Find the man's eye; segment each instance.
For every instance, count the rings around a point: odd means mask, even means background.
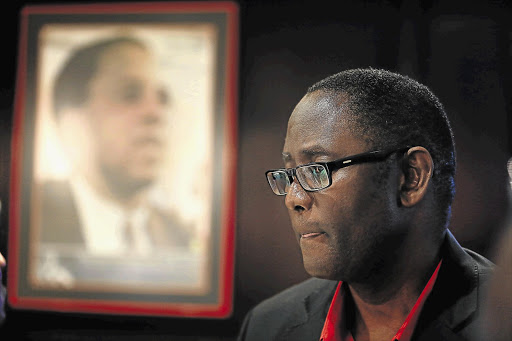
[[[323,166],[314,166],[313,170],[314,170],[315,173],[321,173],[323,170]]]

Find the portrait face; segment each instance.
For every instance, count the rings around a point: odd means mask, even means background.
[[[285,198],[293,229],[300,246],[306,271],[313,276],[323,278],[348,281],[349,283],[366,282],[368,277],[380,269],[382,263],[394,255],[394,246],[403,240],[402,235],[407,232],[397,215],[398,176],[394,164],[384,178],[377,181],[381,171],[376,163],[365,163],[342,168],[332,173],[332,186],[316,192],[306,192],[297,181],[293,182]],[[342,105],[344,101],[343,96],[328,95],[320,90],[305,96],[298,104],[290,117],[283,152],[285,167],[289,168],[312,162],[327,162],[368,151],[374,146],[369,146],[362,136],[358,136],[353,132],[354,120]]]
[[[118,188],[135,188],[147,185],[157,176],[164,149],[164,125],[168,98],[167,93],[155,78],[156,73],[151,54],[140,46],[130,43],[119,43],[105,50],[99,60],[97,69],[90,82],[88,99],[83,107],[82,115],[88,122],[92,143],[90,147],[93,161],[97,166],[96,172],[101,174],[110,185],[117,184]]]

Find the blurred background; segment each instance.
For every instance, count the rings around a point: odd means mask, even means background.
[[[226,320],[188,319],[16,311],[7,306],[7,318],[0,330],[0,336],[12,330],[18,335],[17,340],[233,340],[245,313],[255,304],[289,286],[307,278],[282,199],[273,195],[264,179],[264,170],[282,165],[281,154],[288,116],[309,85],[329,75],[349,68],[364,67],[384,68],[406,74],[429,86],[445,106],[454,130],[458,163],[456,182],[457,189],[450,228],[461,244],[495,260],[496,246],[507,227],[509,206],[507,162],[512,155],[511,117],[512,95],[512,5],[505,1],[406,1],[240,0],[240,46],[238,133],[238,185],[237,190],[234,312]],[[11,128],[18,38],[19,11],[25,4],[47,4],[42,1],[18,1],[2,11],[4,26],[2,51],[4,63],[0,86],[0,198],[2,205],[0,220],[0,252],[7,256],[8,200]]]

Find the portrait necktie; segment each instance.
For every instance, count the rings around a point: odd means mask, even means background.
[[[123,227],[123,234],[124,238],[123,242],[126,249],[127,250],[132,250],[135,246],[135,238],[133,228],[133,224],[129,221],[131,220],[126,220],[126,221]]]

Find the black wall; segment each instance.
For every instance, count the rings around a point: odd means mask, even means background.
[[[0,332],[16,331],[20,336],[11,340],[147,340],[151,334],[153,339],[180,340],[232,340],[246,311],[265,298],[308,277],[302,267],[299,250],[294,239],[282,200],[270,193],[263,175],[265,170],[281,165],[281,151],[288,117],[308,86],[330,74],[349,68],[366,67],[385,68],[407,74],[428,85],[439,97],[445,106],[454,128],[458,160],[457,185],[451,228],[461,244],[492,258],[494,246],[502,232],[508,205],[506,161],[511,157],[511,123],[510,119],[512,84],[512,6],[502,1],[382,1],[269,1],[246,1],[240,1],[240,20],[239,135],[235,299],[235,310],[232,318],[222,321],[82,315],[70,315],[8,310],[8,318]],[[7,230],[9,146],[17,46],[19,10],[24,3],[20,2],[1,12],[4,24],[2,53],[4,60],[0,89],[0,126],[2,130],[0,148],[0,196],[3,206],[1,218],[0,251],[5,255],[7,251]]]

